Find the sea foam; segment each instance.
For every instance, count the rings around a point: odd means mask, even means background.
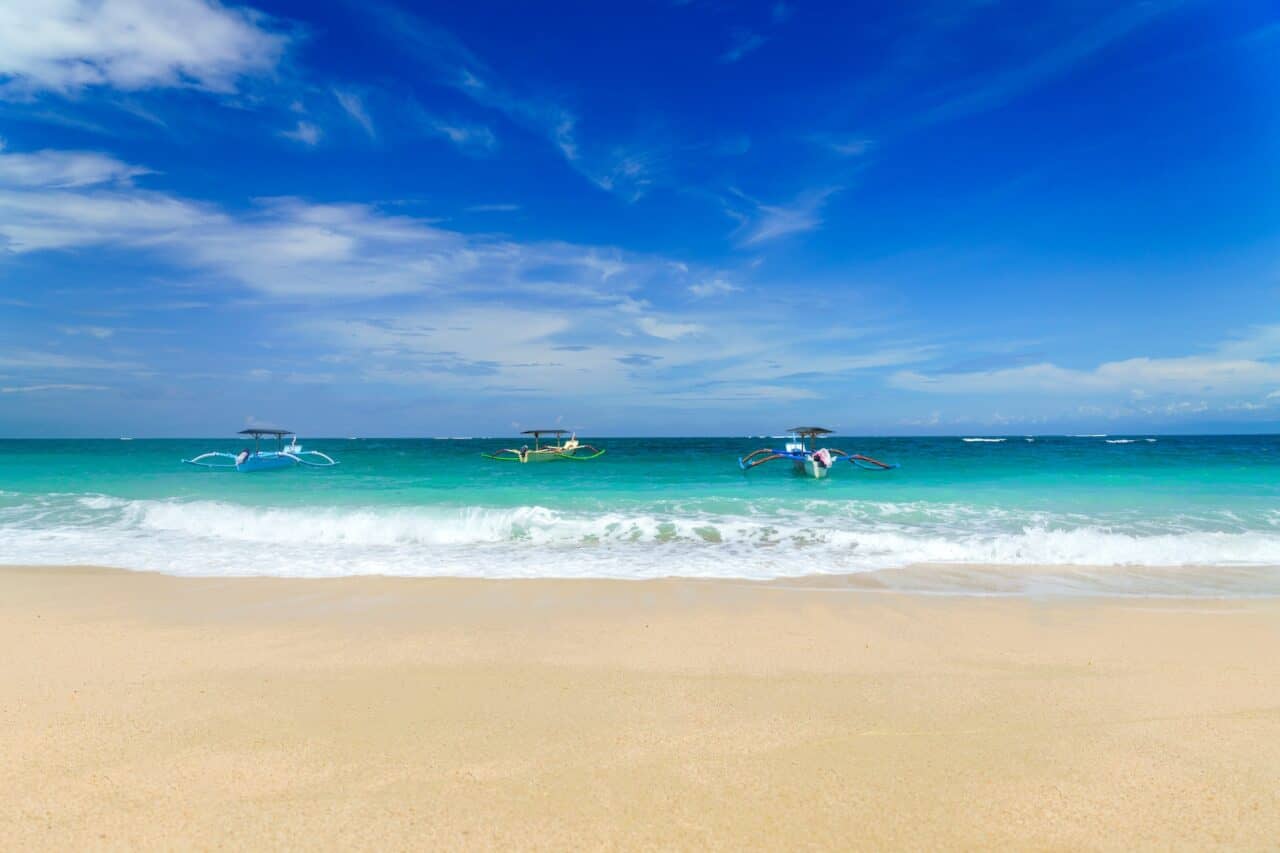
[[[1073,592],[1144,593],[1280,594],[1280,575],[1267,567],[1280,565],[1280,514],[1245,527],[1225,515],[1208,521],[1190,517],[1131,524],[1127,530],[1099,519],[956,504],[875,501],[725,502],[716,513],[699,508],[695,502],[663,501],[625,510],[569,511],[543,506],[415,506],[255,507],[210,500],[129,500],[103,495],[59,495],[0,510],[0,563],[97,564],[190,575],[328,576],[358,574],[482,577],[611,577],[636,579],[673,576],[769,579],[821,574],[886,574],[897,587],[950,592],[980,592],[992,589],[991,572],[951,571],[929,574],[896,571],[919,564],[1016,567],[1075,566],[1071,573],[1034,571],[1011,574],[1019,591],[1059,587]],[[1157,584],[1148,568],[1203,565],[1249,567],[1223,587],[1223,576],[1210,570],[1161,575]]]

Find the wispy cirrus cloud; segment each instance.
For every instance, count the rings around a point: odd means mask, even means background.
[[[278,132],[280,136],[291,139],[309,147],[316,147],[323,133],[317,124],[309,121],[299,120],[294,128]]]
[[[289,39],[276,29],[270,18],[252,9],[225,6],[211,0],[10,0],[0,5],[0,96],[21,97],[47,92],[68,95],[90,87],[107,87],[128,91],[156,88],[193,88],[219,93],[233,93],[242,77],[268,73],[279,63]]]
[[[848,135],[815,135],[812,139],[814,143],[841,157],[860,157],[870,152],[874,147],[874,141],[864,136]]]
[[[766,204],[739,192],[733,193],[737,203],[726,205],[726,213],[741,223],[735,233],[737,244],[742,247],[754,246],[817,229],[823,224],[822,210],[828,199],[843,188],[837,187],[827,187],[804,192],[790,202],[783,204]]]
[[[144,366],[134,361],[95,356],[23,349],[0,350],[0,368],[13,369],[51,371],[83,371],[87,370],[124,371],[140,369]]]
[[[736,63],[765,44],[767,39],[763,36],[749,30],[738,30],[733,35],[731,45],[719,56],[719,61],[726,64]]]
[[[950,85],[942,100],[915,118],[915,124],[930,124],[997,108],[1035,88],[1072,71],[1127,37],[1183,4],[1183,0],[1164,0],[1160,2],[1122,4],[1051,45],[1030,45],[1025,61],[1007,63],[1001,68],[962,79]]]
[[[941,15],[928,8],[906,5],[884,48],[885,57],[875,70],[856,79],[830,99],[837,104],[832,117],[837,125],[855,119],[860,127],[873,126],[879,142],[943,123],[997,109],[1084,68],[1131,37],[1187,5],[1186,0],[1151,0],[1100,5],[1100,12],[1075,4],[1012,7],[1003,4],[977,3],[954,4]]]
[[[72,383],[48,383],[42,384],[19,386],[0,386],[0,393],[7,394],[17,394],[63,392],[104,391],[111,390],[108,386],[100,385]]]
[[[514,203],[482,203],[470,205],[465,209],[469,212],[513,212],[521,210],[521,205]]]
[[[510,85],[484,60],[450,32],[389,4],[372,2],[364,6],[392,40],[409,48],[408,55],[433,71],[439,84],[449,87],[481,107],[498,113],[515,125],[546,140],[574,170],[601,188],[633,202],[643,196],[651,182],[656,155],[650,145],[645,152],[630,146],[583,144],[579,137],[579,116],[556,97],[543,91]],[[493,137],[492,131],[471,133],[476,123],[445,122],[450,132],[437,128],[451,139],[462,131],[467,145]]]
[[[498,146],[498,139],[492,130],[485,125],[437,119],[432,119],[426,124],[429,131],[449,141],[464,153],[473,154],[487,154],[493,152]]]
[[[343,111],[358,125],[363,129],[370,139],[377,139],[377,133],[372,119],[361,95],[351,90],[343,89],[334,89],[333,94]]]

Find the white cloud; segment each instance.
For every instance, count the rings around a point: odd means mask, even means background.
[[[497,147],[498,139],[489,127],[480,125],[440,120],[432,120],[427,127],[434,133],[443,137],[465,152],[470,153],[489,153]]]
[[[719,57],[722,63],[730,64],[738,62],[745,56],[761,47],[767,41],[764,37],[756,33],[744,30],[735,32],[731,46]]]
[[[625,377],[624,369],[611,357],[622,353],[606,346],[561,346],[556,343],[559,336],[573,332],[576,324],[597,327],[607,321],[608,309],[600,306],[578,306],[571,312],[532,306],[515,308],[492,304],[481,307],[444,304],[425,311],[400,311],[369,319],[304,319],[301,330],[341,351],[330,361],[336,363],[347,353],[357,354],[353,361],[363,381],[389,384],[464,388],[471,393],[513,389],[543,392],[571,387],[577,392],[617,390]]]
[[[83,384],[52,383],[50,384],[42,384],[22,386],[6,386],[0,387],[0,393],[9,394],[51,392],[101,391],[110,390],[107,386]]]
[[[255,304],[306,304],[308,311],[280,311],[290,331],[309,339],[342,360],[344,379],[407,384],[453,384],[481,393],[564,390],[625,402],[636,395],[686,391],[695,397],[700,383],[714,382],[716,400],[779,398],[755,388],[800,374],[793,397],[823,394],[822,379],[814,378],[813,332],[756,312],[734,314],[732,299],[715,302],[716,310],[672,315],[643,296],[732,295],[732,278],[672,259],[557,241],[519,242],[498,236],[460,232],[431,220],[361,204],[317,204],[295,198],[260,199],[245,213],[110,179],[135,168],[112,160],[98,183],[70,187],[0,186],[0,247],[16,253],[103,246],[140,253],[183,273],[183,286],[247,292]],[[0,365],[26,369],[19,386],[43,384],[51,378],[33,371],[141,368],[65,353],[0,353]],[[823,355],[823,373],[861,370],[918,360],[918,353],[869,350],[863,354]],[[647,369],[637,369],[637,354],[646,357]],[[10,155],[0,150],[0,174]],[[841,342],[854,333],[842,329]]]
[[[584,170],[584,174],[598,186],[605,190],[622,196],[629,202],[638,201],[654,183],[655,163],[665,158],[664,154],[657,150],[647,150],[618,148],[613,153],[611,161],[607,161],[593,170]]]
[[[223,93],[235,92],[239,78],[270,72],[282,56],[287,38],[268,29],[266,17],[252,10],[224,6],[211,0],[8,0],[0,5],[0,91],[13,96],[45,91],[70,94],[87,87],[104,86],[125,90],[183,87]]]
[[[912,390],[950,394],[985,394],[1040,393],[1058,396],[1068,395],[1125,394],[1137,399],[1153,393],[1173,394],[1219,395],[1253,392],[1280,384],[1280,364],[1256,359],[1233,358],[1216,354],[1165,358],[1141,357],[1103,363],[1091,369],[1064,368],[1048,362],[997,370],[933,374],[910,371],[899,372],[890,379],[894,386]]]
[[[69,326],[59,327],[64,334],[75,336],[88,336],[102,340],[112,337],[116,331],[107,327],[89,325],[91,326]]]
[[[18,253],[117,242],[139,244],[155,237],[216,220],[217,214],[209,208],[160,193],[138,190],[95,188],[80,190],[21,190],[0,188],[0,249]]]
[[[834,153],[844,157],[857,157],[868,153],[873,148],[875,143],[870,139],[862,137],[819,136],[813,140]]]
[[[840,188],[826,188],[804,193],[787,205],[769,205],[760,203],[741,194],[737,196],[755,207],[747,212],[730,209],[728,213],[743,222],[738,231],[738,245],[743,246],[752,246],[819,228],[823,222],[821,211],[828,198]]]
[[[27,350],[15,350],[0,353],[0,367],[28,370],[103,370],[116,371],[141,369],[143,365],[133,362],[104,359],[93,356],[85,356]]]
[[[784,385],[750,384],[720,384],[716,383],[709,386],[686,390],[659,392],[664,402],[678,402],[687,406],[713,406],[737,403],[775,402],[786,402],[817,399],[821,396],[812,389]]]
[[[705,327],[696,323],[687,323],[662,320],[652,317],[643,317],[638,320],[637,324],[641,331],[652,337],[668,340],[675,340],[702,332]]]
[[[704,281],[698,282],[688,287],[689,293],[699,299],[725,295],[738,291],[741,289],[722,277],[717,277]]]
[[[321,136],[321,131],[319,127],[313,123],[303,120],[299,120],[293,130],[280,131],[281,136],[297,141],[308,146],[315,146],[318,142]]]
[[[44,150],[27,153],[4,153],[4,146],[0,143],[0,187],[28,187],[73,188],[114,182],[127,183],[134,177],[150,173],[147,169],[129,165],[113,158],[96,152]]]
[[[342,108],[356,123],[360,125],[371,139],[376,139],[377,134],[372,120],[360,95],[348,90],[335,89],[333,93]]]
[[[521,299],[516,305],[488,298],[482,307],[442,293],[426,308],[382,307],[362,308],[358,317],[303,318],[301,332],[332,350],[315,360],[353,370],[360,381],[456,390],[472,395],[555,394],[560,398],[590,399],[594,405],[626,404],[643,398],[657,404],[748,404],[753,401],[818,399],[828,396],[841,379],[861,371],[922,360],[927,348],[875,350],[840,355],[826,354],[816,363],[813,337],[789,323],[762,324],[753,316],[716,312],[714,322],[701,316],[675,319],[643,313],[648,307],[626,296],[584,302],[576,299],[566,306],[558,300]],[[632,315],[634,325],[618,327],[618,316]]]
[[[371,298],[391,293],[480,291],[507,296],[513,293],[570,293],[579,301],[614,299],[647,281],[672,275],[667,261],[628,254],[614,249],[549,241],[521,243],[485,235],[471,235],[443,228],[428,220],[390,214],[372,206],[354,204],[313,204],[294,198],[264,199],[250,213],[231,215],[217,207],[163,193],[117,184],[59,189],[0,185],[0,248],[17,253],[102,245],[153,252],[181,267],[207,272],[273,297],[317,296]],[[0,174],[5,173],[7,157],[22,156],[0,152]]]
[[[465,209],[469,212],[513,212],[518,211],[522,208],[519,204],[511,203],[485,203],[470,205]]]
[[[722,378],[707,368],[708,358],[723,369],[726,360],[754,361],[767,343],[731,322],[693,336],[688,330],[695,325],[643,319],[641,323],[666,336],[651,337],[637,353],[635,341],[610,328],[618,304],[575,305],[570,311],[528,304],[520,307],[439,305],[426,312],[388,311],[381,319],[333,319],[304,321],[307,334],[340,350],[322,361],[356,365],[362,381],[462,389],[472,394],[549,393],[588,397],[595,403],[634,401],[637,394],[671,403],[705,404],[816,398],[821,394],[813,388],[775,384],[755,370],[744,369],[741,376]],[[568,344],[568,340],[590,340],[591,344]]]

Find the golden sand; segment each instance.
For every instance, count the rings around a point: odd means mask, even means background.
[[[1275,848],[1280,837],[1280,602],[936,598],[840,589],[692,581],[483,581],[369,578],[331,580],[187,579],[104,570],[0,568],[0,846],[6,849],[171,848],[691,847],[696,848]]]

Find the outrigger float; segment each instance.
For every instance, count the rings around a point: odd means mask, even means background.
[[[738,460],[743,472],[772,461],[782,459],[791,460],[797,473],[803,473],[814,478],[824,478],[838,461],[846,461],[859,468],[875,471],[893,470],[897,465],[883,462],[861,454],[852,453],[836,448],[824,448],[810,449],[809,445],[831,434],[831,430],[818,427],[795,427],[788,430],[789,435],[783,449],[761,448]]]
[[[605,450],[578,441],[575,434],[563,429],[535,429],[522,431],[522,435],[534,436],[534,447],[506,448],[491,454],[481,454],[484,458],[496,461],[509,461],[521,463],[556,461],[560,460],[589,461],[605,454]],[[541,438],[545,435],[553,436],[549,442],[543,443]],[[566,435],[570,436],[566,441],[561,439]]]
[[[272,428],[250,428],[240,431],[239,435],[251,436],[254,440],[254,447],[251,452],[247,447],[238,454],[214,451],[205,453],[191,459],[183,459],[184,463],[213,469],[232,470],[244,473],[288,468],[300,465],[310,467],[332,467],[340,463],[320,451],[304,451],[292,431]],[[276,450],[259,450],[262,436],[274,436],[278,444]],[[212,461],[218,459],[231,459],[231,463]],[[284,444],[285,437],[289,437],[289,445]]]

